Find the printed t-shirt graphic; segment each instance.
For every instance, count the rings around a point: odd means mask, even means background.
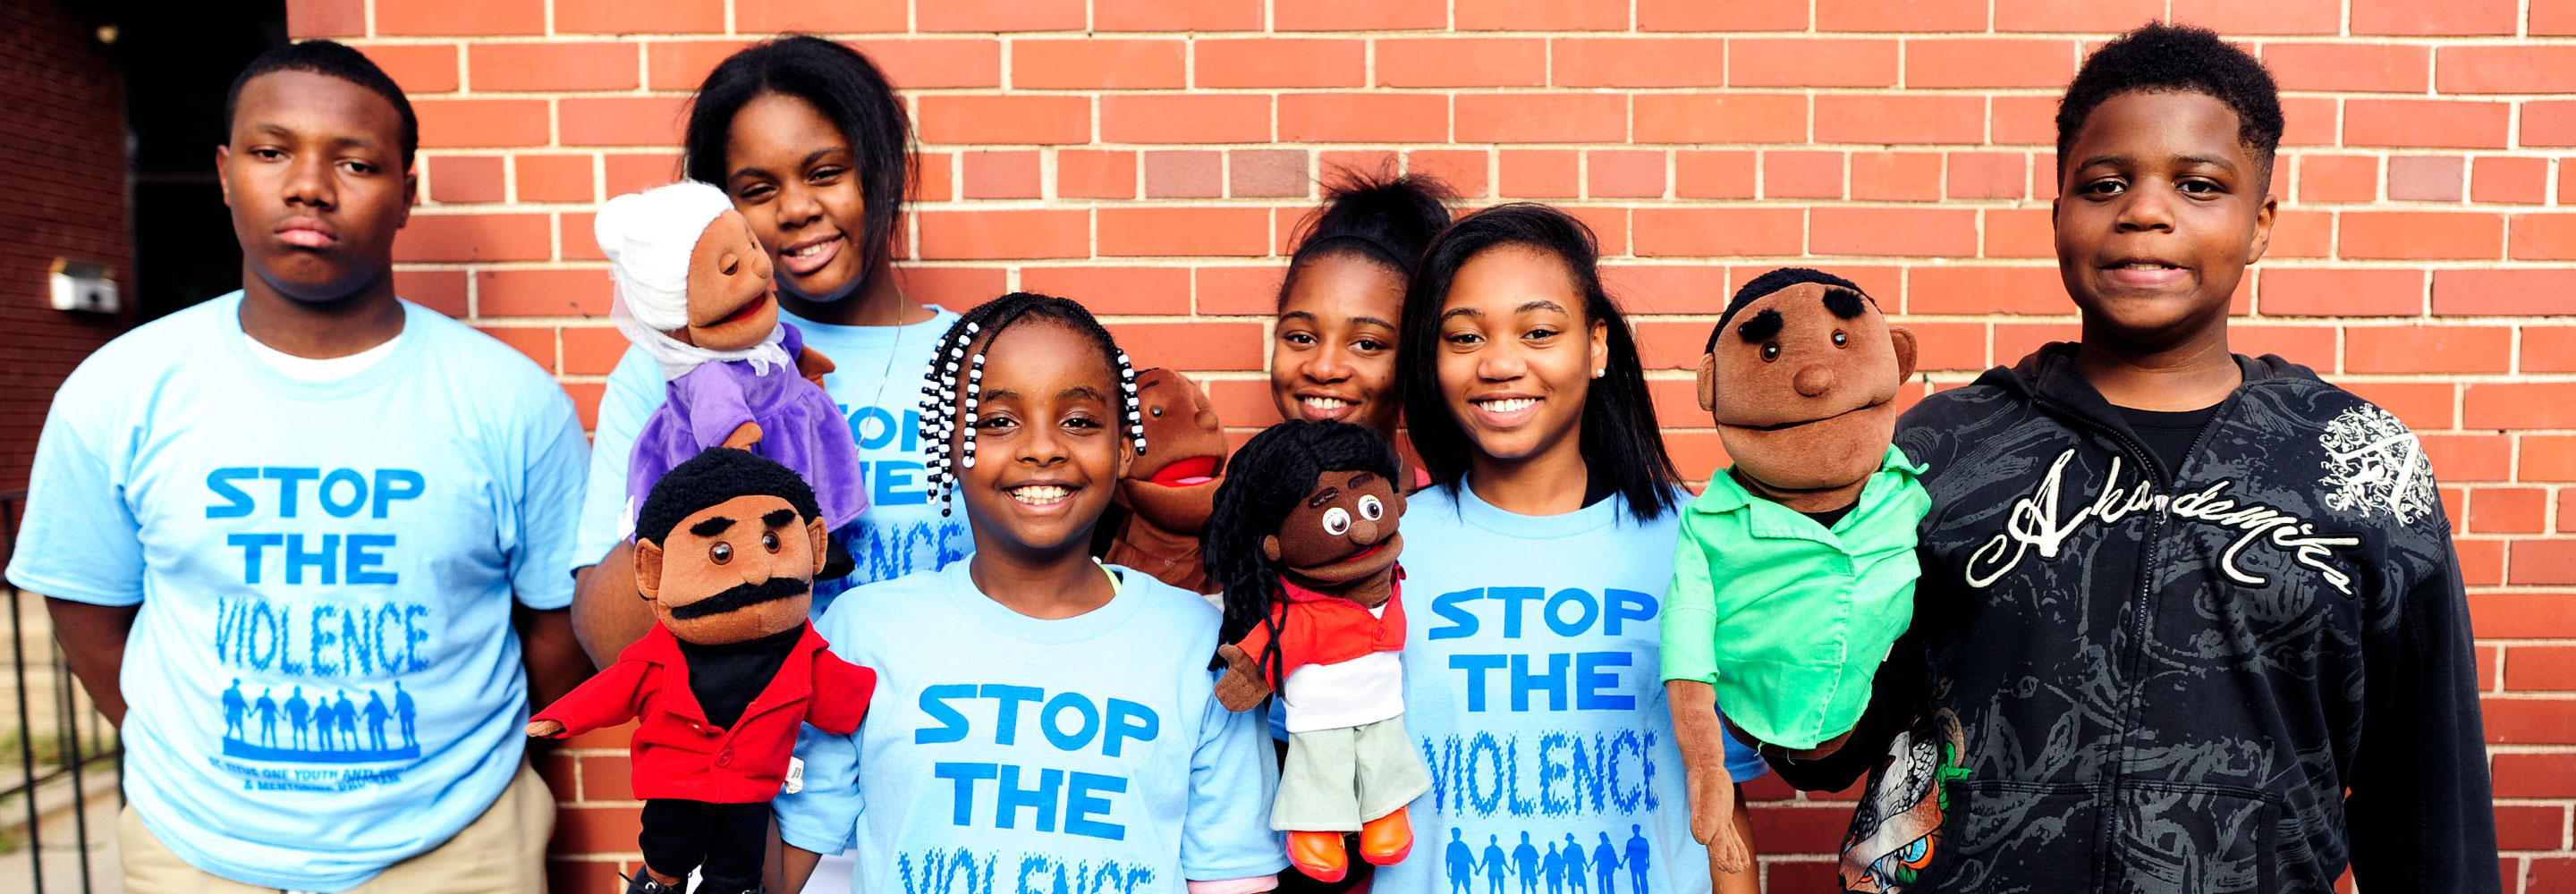
[[[1212,656],[1220,614],[1199,597],[1135,571],[1109,565],[1124,581],[1108,604],[1070,619],[1042,620],[1015,613],[976,590],[966,561],[846,593],[817,625],[839,656],[880,672],[869,718],[855,737],[830,736],[807,727],[798,743],[805,788],[773,801],[786,842],[824,854],[857,847],[852,890],[869,894],[1180,893],[1188,880],[1219,881],[1270,875],[1286,868],[1284,845],[1266,823],[1276,784],[1272,753],[1254,714],[1229,712],[1213,698]]]
[[[1404,609],[1411,629],[1403,656],[1407,725],[1433,775],[1433,788],[1410,807],[1420,845],[1403,863],[1380,870],[1374,885],[1391,894],[1536,894],[1561,876],[1566,890],[1592,894],[1706,894],[1706,850],[1690,838],[1685,782],[1660,677],[1659,617],[1678,534],[1678,510],[1639,525],[1618,496],[1561,516],[1523,516],[1495,508],[1463,486],[1454,494],[1437,486],[1416,492],[1406,514]],[[1728,766],[1740,781],[1764,773],[1762,760],[1729,737]]]
[[[933,570],[963,557],[972,547],[963,512],[944,517],[929,500],[925,484],[918,402],[933,346],[958,317],[934,306],[932,320],[903,326],[846,326],[815,323],[781,310],[780,319],[801,329],[806,345],[831,358],[837,369],[824,377],[824,387],[847,416],[859,452],[869,505],[856,523],[834,532],[857,565],[843,581],[818,582],[812,613],[818,619],[845,587],[897,578],[915,571]],[[667,395],[666,383],[650,356],[631,346],[610,376],[601,402],[589,470],[590,488],[582,505],[578,542],[567,568],[591,565],[632,532],[632,507],[627,505],[627,472],[636,436]]]
[[[137,328],[93,354],[62,386],[42,438],[10,579],[22,588],[71,601],[141,606],[124,660],[126,794],[151,832],[191,865],[257,886],[336,891],[444,841],[481,813],[513,777],[523,749],[524,687],[511,603],[542,610],[569,605],[572,522],[562,509],[579,499],[585,445],[568,397],[541,369],[504,344],[407,302],[403,332],[385,359],[343,379],[294,380],[256,359],[238,323],[239,292]]]

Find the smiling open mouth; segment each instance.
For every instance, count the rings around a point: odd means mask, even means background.
[[[1032,506],[1050,506],[1062,502],[1070,496],[1072,489],[1061,485],[1025,485],[1009,489],[1008,493],[1015,501]]]

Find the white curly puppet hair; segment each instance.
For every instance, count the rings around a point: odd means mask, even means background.
[[[611,199],[596,216],[595,235],[603,254],[611,262],[615,293],[610,319],[632,342],[654,357],[665,380],[675,379],[708,361],[749,361],[757,374],[767,375],[774,366],[793,366],[782,346],[784,327],[775,327],[760,344],[741,350],[717,351],[686,344],[665,333],[687,326],[686,292],[692,251],[708,226],[733,205],[721,189],[701,182],[685,181]]]

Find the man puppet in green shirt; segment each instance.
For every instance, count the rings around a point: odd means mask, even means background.
[[[1912,618],[1918,526],[1931,502],[1916,478],[1923,470],[1892,445],[1898,392],[1914,370],[1916,341],[1908,330],[1893,325],[1856,284],[1820,271],[1785,267],[1752,280],[1736,293],[1716,326],[1697,370],[1698,393],[1735,465],[1719,472],[1684,513],[1675,570],[1662,615],[1662,671],[1689,782],[1693,835],[1709,848],[1712,871],[1732,873],[1749,869],[1750,851],[1730,821],[1735,796],[1718,736],[1719,707],[1740,739],[1791,756],[1829,752],[1846,738],[1870,701],[1873,675]]]

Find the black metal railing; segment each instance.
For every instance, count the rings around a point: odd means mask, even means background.
[[[113,793],[115,807],[122,807],[122,786],[99,783],[96,773],[120,767],[122,742],[79,685],[53,637],[49,615],[40,600],[1,580],[8,606],[17,767],[13,787],[0,788],[0,806],[14,799],[23,810],[24,827],[13,836],[0,831],[0,865],[7,864],[12,850],[25,856],[31,891],[44,894],[49,879],[45,827],[67,813],[73,841],[55,849],[69,854],[80,893],[93,894],[93,856],[104,853],[114,834],[112,822],[92,823],[93,800]],[[0,568],[12,557],[24,491],[0,493]],[[13,785],[10,774],[0,773],[0,786]],[[0,877],[0,889],[15,887],[5,877]],[[11,756],[0,750],[0,761]]]

